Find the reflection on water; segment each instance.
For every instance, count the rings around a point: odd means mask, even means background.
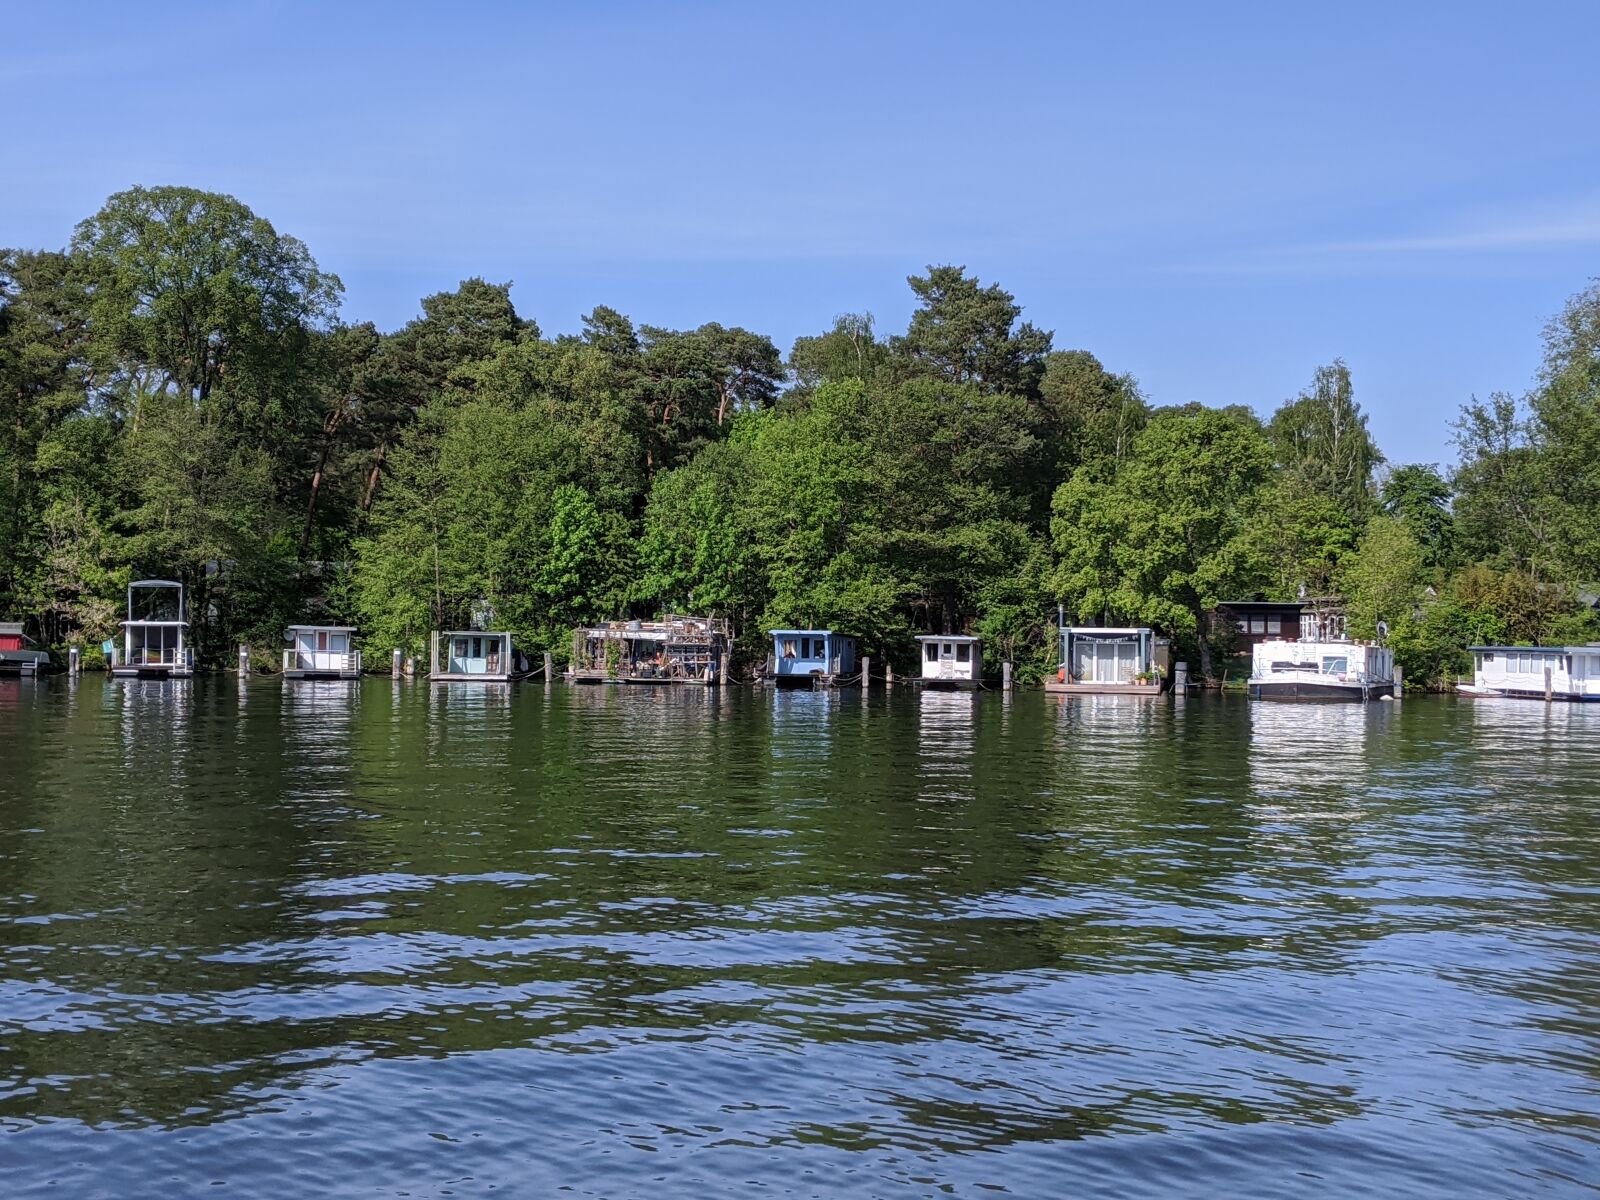
[[[619,1196],[796,1195],[1575,1195],[1592,1183],[1600,1068],[1599,710],[1536,704],[1289,705],[1206,699],[664,688],[439,686],[393,682],[103,683],[0,684],[0,1159],[9,1196],[191,1194],[213,1185],[250,1195],[594,1194]]]

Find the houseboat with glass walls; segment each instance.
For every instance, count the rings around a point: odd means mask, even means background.
[[[110,674],[118,678],[186,678],[193,675],[193,651],[188,645],[184,586],[178,582],[161,580],[143,580],[130,583],[127,594],[128,619],[121,623],[122,635],[120,647],[114,647]]]
[[[1059,654],[1057,672],[1045,682],[1046,692],[1070,694],[1158,695],[1163,688],[1168,672],[1169,644],[1148,627],[1062,626],[1059,630]]]
[[[23,624],[19,622],[0,622],[0,676],[13,676],[34,677],[47,671],[51,665],[48,653],[37,648],[33,640],[25,634]]]
[[[935,690],[976,690],[982,684],[982,661],[981,640],[974,635],[918,635],[921,671],[919,681],[923,687]]]
[[[716,685],[724,681],[731,645],[731,625],[722,618],[669,614],[657,620],[618,620],[574,630],[572,655],[566,678],[575,683],[616,683],[646,685]]]
[[[1544,647],[1522,646],[1469,646],[1474,660],[1474,681],[1457,687],[1458,694],[1465,697],[1490,698],[1498,697],[1576,702],[1600,702],[1600,643],[1583,645]]]
[[[1343,605],[1336,597],[1306,601],[1300,620],[1301,637],[1297,640],[1267,639],[1252,646],[1252,670],[1247,687],[1252,700],[1362,701],[1394,696],[1394,656],[1391,648],[1349,639]]]
[[[430,639],[429,678],[432,682],[455,683],[507,683],[528,674],[528,663],[514,647],[512,633],[472,629],[434,632]]]
[[[767,676],[775,686],[825,688],[854,686],[861,683],[858,668],[857,640],[853,637],[825,629],[777,629],[768,631],[773,641],[773,650],[767,664]]]
[[[285,639],[290,645],[283,651],[283,674],[286,679],[323,680],[352,679],[359,678],[362,671],[361,652],[353,646],[355,627],[298,625],[286,629]]]

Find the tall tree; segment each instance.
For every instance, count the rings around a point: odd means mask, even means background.
[[[1109,484],[1082,468],[1056,493],[1053,531],[1058,559],[1057,592],[1080,616],[1136,620],[1194,641],[1202,674],[1210,678],[1213,670],[1206,615],[1220,600],[1254,591],[1262,572],[1248,535],[1250,519],[1271,469],[1271,449],[1253,415],[1237,409],[1218,410],[1192,405],[1185,408],[1158,410],[1135,440],[1132,453]]]
[[[1279,465],[1311,490],[1332,497],[1357,527],[1371,511],[1372,474],[1383,459],[1367,428],[1367,418],[1354,398],[1349,368],[1337,358],[1331,365],[1317,368],[1311,388],[1277,410],[1268,428]]]
[[[1051,349],[1052,334],[1027,322],[1018,323],[1022,310],[1013,295],[997,285],[982,286],[960,266],[929,266],[926,276],[910,276],[907,281],[919,300],[906,334],[891,341],[893,351],[915,370],[954,384],[973,385],[991,392],[1002,392],[1031,398],[1037,395],[1046,356]]]

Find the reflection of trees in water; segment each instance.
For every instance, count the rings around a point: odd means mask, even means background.
[[[0,1116],[213,1121],[299,1085],[322,1065],[373,1056],[424,1056],[528,1046],[571,1053],[682,1038],[738,1054],[845,1051],[882,1069],[870,1133],[816,1118],[792,1134],[846,1146],[872,1136],[896,1145],[996,1145],[1190,1121],[1329,1120],[1361,1105],[1312,1026],[1362,949],[1394,930],[1439,928],[1452,912],[1392,913],[1350,873],[1396,857],[1428,872],[1428,850],[1406,825],[1447,804],[1406,790],[1462,733],[1417,709],[1414,762],[1391,744],[1405,728],[1290,730],[1291,740],[1345,749],[1353,782],[1291,789],[1256,705],[1240,702],[994,696],[523,686],[496,697],[372,679],[344,693],[253,692],[244,724],[199,682],[180,782],[125,777],[121,713],[90,711],[74,736],[118,770],[30,765],[27,778],[55,778],[26,820],[50,832],[0,862],[6,897],[39,891],[44,912],[118,911],[86,921],[7,929],[6,975],[76,988],[77,1008],[57,998],[0,1050],[6,1078],[53,1076],[53,1085],[0,1102]],[[1364,806],[1358,822],[1299,818],[1286,801]],[[1183,1078],[1163,1070],[1176,1045],[1186,1057]],[[1491,839],[1478,851],[1486,869],[1501,850]],[[1553,810],[1528,819],[1549,833]]]

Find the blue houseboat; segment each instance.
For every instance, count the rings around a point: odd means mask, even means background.
[[[527,667],[513,646],[511,633],[477,630],[437,631],[432,634],[430,650],[429,679],[436,682],[504,683],[527,673]]]
[[[773,639],[773,653],[769,661],[768,675],[779,686],[837,687],[859,685],[856,639],[830,630],[784,629],[768,631]]]

